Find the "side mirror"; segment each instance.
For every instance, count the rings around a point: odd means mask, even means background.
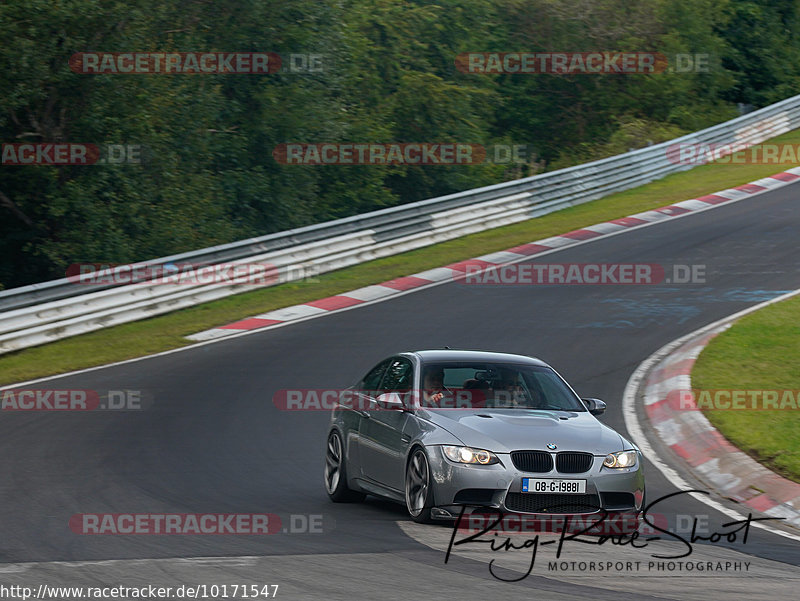
[[[582,400],[591,414],[596,416],[600,415],[604,413],[607,407],[605,402],[599,399],[595,398],[584,398],[580,400]]]
[[[378,396],[375,400],[378,406],[383,409],[390,410],[399,410],[401,411],[405,409],[404,405],[398,394],[393,392],[388,393],[384,393]]]

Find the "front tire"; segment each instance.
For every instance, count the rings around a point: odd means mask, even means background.
[[[360,492],[351,490],[347,485],[346,463],[344,455],[344,447],[341,436],[338,431],[332,430],[328,437],[326,455],[326,464],[324,473],[326,490],[332,502],[356,502],[363,501],[366,495]]]
[[[406,468],[405,493],[407,508],[412,519],[419,523],[431,523],[431,510],[433,506],[433,492],[431,484],[430,466],[426,454],[422,448],[418,447],[412,453]]]

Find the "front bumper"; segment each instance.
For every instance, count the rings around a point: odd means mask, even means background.
[[[434,486],[434,505],[454,517],[461,512],[464,505],[468,506],[467,512],[489,509],[502,512],[532,515],[563,515],[594,514],[602,512],[641,512],[645,488],[641,453],[634,468],[614,469],[602,467],[604,456],[595,456],[591,467],[587,472],[578,474],[560,473],[554,469],[546,473],[534,473],[521,471],[515,467],[509,454],[496,454],[501,462],[493,465],[471,465],[454,463],[444,456],[441,447],[429,447],[430,468]],[[550,495],[522,492],[522,481],[523,477],[532,478],[586,479],[586,494],[573,495],[569,494]],[[435,512],[440,519],[449,517],[441,511]]]

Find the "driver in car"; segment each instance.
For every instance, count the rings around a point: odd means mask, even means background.
[[[430,367],[424,371],[422,396],[425,406],[434,406],[444,398],[446,389],[443,384],[444,376],[443,368],[439,367]]]

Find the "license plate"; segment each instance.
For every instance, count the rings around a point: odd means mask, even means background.
[[[585,494],[586,490],[586,480],[558,479],[546,479],[522,478],[522,492],[531,493],[547,493],[570,494]]]

